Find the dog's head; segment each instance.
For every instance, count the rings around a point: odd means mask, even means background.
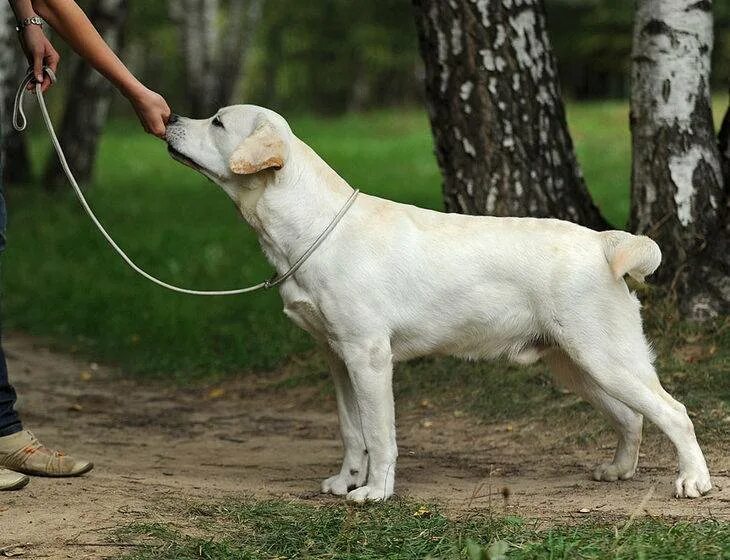
[[[286,121],[274,111],[252,105],[238,105],[221,109],[212,118],[197,120],[172,115],[168,123],[166,138],[171,157],[198,171],[222,187],[229,193],[252,183],[251,179],[265,172],[272,173],[286,167],[293,135]]]

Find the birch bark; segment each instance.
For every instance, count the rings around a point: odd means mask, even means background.
[[[447,210],[472,214],[548,217],[565,219],[598,229],[605,229],[607,224],[590,198],[573,147],[558,83],[555,59],[547,33],[544,0],[413,0],[422,56],[426,67],[426,96],[438,160],[444,179],[444,196]]]
[[[186,86],[191,115],[198,118],[211,116],[219,107],[230,104],[240,77],[257,23],[261,16],[263,0],[230,0],[223,2],[216,0],[171,0],[170,12],[179,25],[185,57]]]
[[[212,101],[215,97],[215,90],[216,50],[218,42],[218,24],[217,20],[219,8],[219,0],[183,0],[184,10],[182,14],[181,25],[182,41],[185,58],[186,84],[192,116],[196,118],[209,116]]]
[[[712,4],[711,0],[638,0],[633,34],[631,111],[630,116],[632,139],[632,197],[631,226],[633,231],[649,235],[658,241],[663,253],[663,263],[656,274],[656,279],[670,288],[685,315],[697,319],[715,316],[727,310],[730,299],[730,258],[727,234],[728,198],[723,178],[718,144],[714,131],[710,98],[710,58],[713,45]]]
[[[217,76],[215,104],[213,110],[231,103],[236,91],[236,86],[241,78],[244,65],[257,27],[261,19],[262,14],[263,0],[229,0],[229,11],[224,33],[221,38],[220,54],[217,66]]]

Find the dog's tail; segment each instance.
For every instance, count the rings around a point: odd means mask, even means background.
[[[661,262],[661,252],[659,247],[650,237],[633,235],[623,231],[613,230],[600,233],[602,239],[605,256],[615,278],[619,281],[627,273],[639,282],[643,282],[645,277],[655,271]]]

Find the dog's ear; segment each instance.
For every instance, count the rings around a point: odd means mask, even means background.
[[[285,162],[285,144],[279,133],[269,120],[263,119],[254,130],[235,150],[230,158],[229,165],[232,172],[239,175],[253,174],[268,168],[281,169]]]

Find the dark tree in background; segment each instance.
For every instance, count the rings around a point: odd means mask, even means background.
[[[711,2],[691,0],[638,0],[635,20],[632,65],[631,126],[633,151],[631,229],[636,232],[647,234],[658,241],[663,253],[663,263],[656,274],[657,281],[669,287],[676,296],[683,314],[698,319],[715,316],[728,310],[730,303],[730,245],[728,235],[728,189],[724,180],[710,102],[710,63],[713,41]]]
[[[59,140],[64,149],[68,162],[80,184],[88,183],[92,176],[101,134],[107,119],[113,88],[109,82],[84,61],[77,58],[70,76],[62,122],[59,131]],[[89,17],[105,40],[115,52],[119,53],[122,49],[125,24],[128,12],[128,0],[93,0],[87,12]],[[56,157],[49,158],[44,178],[45,188],[55,188],[66,183],[66,179]]]
[[[13,129],[10,122],[15,92],[19,83],[27,70],[28,65],[20,46],[14,28],[16,24],[14,15],[8,2],[0,2],[0,83],[0,103],[2,107],[0,112],[3,116],[2,127],[3,136],[1,148],[5,155],[7,165],[4,166],[2,180],[4,184],[27,183],[31,178],[30,158],[24,136]]]
[[[559,88],[555,60],[547,33],[544,0],[503,1],[439,0],[413,0],[422,56],[425,62],[427,100],[438,160],[444,179],[444,193],[447,210],[466,213],[511,216],[555,217],[604,230],[607,224],[590,198],[574,152]]]
[[[211,116],[222,106],[229,105],[240,80],[242,69],[245,63],[256,27],[261,17],[263,0],[230,0],[223,2],[216,0],[171,0],[169,5],[171,18],[178,24],[184,53],[185,85],[191,116],[198,118]]]

